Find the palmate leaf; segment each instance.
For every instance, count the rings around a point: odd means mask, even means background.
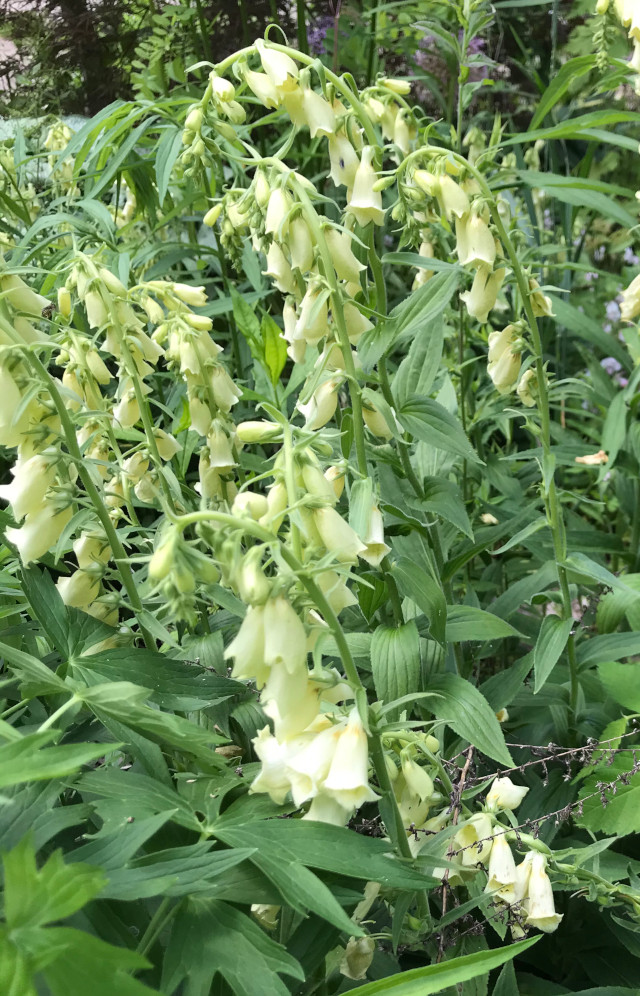
[[[289,989],[279,978],[280,973],[304,981],[304,973],[300,965],[285,949],[270,938],[258,925],[242,912],[227,904],[216,900],[191,898],[174,923],[163,966],[162,987],[165,992],[174,992],[181,982],[183,996],[209,996],[214,975],[218,973],[223,976],[237,996],[255,996],[259,990],[261,996],[289,996]]]
[[[105,751],[105,744],[66,744],[49,747],[45,746],[57,735],[53,729],[39,734],[31,734],[18,741],[0,747],[0,789],[25,782],[45,780],[67,776],[76,772],[85,764],[104,755]]]

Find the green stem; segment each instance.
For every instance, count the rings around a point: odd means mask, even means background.
[[[164,928],[171,919],[175,916],[182,904],[182,900],[171,907],[171,897],[164,897],[152,917],[137,947],[137,952],[144,956],[148,953]]]
[[[73,706],[76,702],[81,701],[73,695],[55,711],[39,726],[37,732],[41,733],[51,728],[59,718],[61,716]]]
[[[308,44],[306,20],[306,7],[305,0],[296,0],[297,28],[298,47],[303,54],[308,54]]]

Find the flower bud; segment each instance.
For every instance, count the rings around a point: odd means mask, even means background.
[[[319,136],[328,137],[335,133],[336,123],[334,111],[328,101],[309,86],[302,91],[302,111],[310,131],[311,139]]]
[[[283,482],[276,482],[270,489],[267,496],[268,510],[266,514],[260,519],[260,524],[273,531],[277,532],[284,519],[285,513],[288,506],[288,499],[286,487]]]
[[[352,250],[352,235],[346,231],[341,231],[329,226],[324,229],[324,234],[338,279],[360,284],[360,273],[368,267],[359,261]]]
[[[310,282],[301,303],[299,314],[293,333],[294,339],[303,339],[310,345],[314,345],[328,333],[328,296],[326,290],[320,282],[315,280]]]
[[[57,292],[58,308],[61,315],[65,318],[70,318],[72,310],[71,303],[71,296],[69,290],[65,287],[60,287]]]
[[[308,225],[302,216],[298,215],[290,222],[288,244],[292,267],[298,269],[302,274],[306,273],[312,268],[314,260],[313,244]]]
[[[554,316],[551,299],[540,290],[538,282],[533,278],[529,279],[530,296],[530,300],[535,317]]]
[[[204,216],[203,220],[203,224],[209,227],[214,227],[222,211],[223,203],[217,203],[208,210]]]
[[[167,461],[173,458],[180,450],[180,445],[174,436],[161,429],[154,429],[153,433],[156,443],[159,455],[161,459]]]
[[[148,569],[149,577],[156,581],[164,580],[168,576],[172,570],[176,559],[176,550],[180,541],[180,537],[176,529],[172,528],[168,532],[150,559]]]
[[[313,523],[326,549],[334,555],[337,560],[343,563],[356,563],[358,558],[366,551],[366,546],[352,528],[333,507],[317,508],[312,511],[312,517]]]
[[[337,378],[334,376],[320,385],[314,392],[310,400],[305,405],[298,402],[297,408],[305,418],[305,428],[314,431],[323,427],[333,416],[336,410],[338,401],[338,389],[343,380],[341,376]]]
[[[536,371],[532,368],[528,368],[518,382],[517,394],[522,403],[528,407],[533,407],[536,405],[538,396],[538,383]]]
[[[351,301],[347,300],[343,306],[344,319],[347,332],[350,341],[353,345],[357,345],[362,335],[373,327],[373,325],[366,316],[362,313],[357,305]]]
[[[236,428],[237,435],[240,440],[245,443],[252,443],[270,441],[277,439],[282,434],[282,429],[277,423],[273,423],[265,420],[253,420],[239,423]]]
[[[268,205],[271,194],[271,189],[266,175],[263,170],[257,170],[255,175],[254,190],[256,201],[260,208],[264,209]]]
[[[368,429],[376,436],[384,440],[388,440],[392,438],[394,434],[392,429],[388,426],[387,422],[382,413],[373,403],[369,397],[363,403],[362,409],[363,419]]]
[[[240,516],[248,516],[257,521],[268,512],[268,504],[267,499],[264,495],[247,490],[238,493],[233,501],[232,510],[232,514]]]
[[[318,465],[314,463],[305,463],[302,467],[302,476],[305,488],[309,494],[329,504],[334,505],[337,499],[333,487],[323,474]]]
[[[195,286],[177,282],[171,284],[171,292],[186,304],[193,307],[201,307],[207,304],[207,298],[204,286]]]
[[[69,576],[57,578],[56,587],[65,605],[76,608],[84,608],[92,603],[99,593],[100,584],[99,579],[81,570],[77,570]]]
[[[429,801],[434,792],[434,784],[428,772],[414,761],[408,757],[402,757],[402,773],[407,787],[412,794],[416,796],[423,802]]]
[[[73,549],[80,569],[84,570],[86,569],[95,568],[108,562],[111,556],[111,551],[105,537],[99,534],[82,533],[73,543]]]
[[[354,216],[360,225],[365,226],[371,221],[378,225],[383,225],[385,212],[382,207],[382,193],[372,190],[378,176],[372,164],[375,150],[372,146],[367,145],[362,149],[361,160],[354,178],[352,191],[347,204],[347,208]]]
[[[492,811],[506,809],[515,810],[520,804],[529,790],[527,787],[516,786],[509,777],[503,777],[495,779],[486,799],[487,808]]]
[[[214,71],[209,74],[209,81],[214,95],[222,102],[229,102],[234,100],[235,96],[235,88],[231,82],[222,77],[217,76]]]
[[[271,590],[271,584],[265,576],[261,564],[263,551],[259,548],[253,548],[247,552],[234,572],[234,578],[235,586],[241,599],[250,606],[261,605],[265,603],[269,597]]]
[[[335,494],[336,499],[339,500],[344,490],[345,482],[345,471],[344,467],[334,466],[330,466],[325,472],[324,476],[330,484]]]
[[[489,336],[488,364],[487,371],[500,395],[510,393],[517,382],[521,364],[521,354],[513,348],[518,340],[517,331],[513,325],[509,325],[501,331],[494,331]]]
[[[194,132],[199,132],[203,121],[203,113],[201,107],[194,107],[188,114],[185,121],[185,128]]]

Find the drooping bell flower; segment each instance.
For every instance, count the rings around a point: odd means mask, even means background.
[[[261,59],[262,67],[269,79],[280,95],[293,91],[298,87],[299,70],[295,62],[287,54],[268,47],[264,40],[258,39],[255,44],[256,49]]]
[[[479,214],[471,214],[464,218],[455,221],[457,243],[456,247],[459,261],[462,266],[469,266],[473,268],[481,266],[493,267],[496,256],[496,249],[495,240],[487,224]]]
[[[521,402],[528,407],[533,407],[536,405],[538,396],[538,380],[536,372],[533,368],[528,368],[520,379],[517,389],[517,394]]]
[[[345,186],[349,189],[353,187],[360,160],[348,136],[343,130],[338,133],[330,135],[328,139],[328,147],[331,166],[330,173],[333,183],[337,186]]]
[[[309,401],[305,405],[298,402],[297,408],[305,418],[305,424],[307,429],[314,431],[321,428],[329,422],[336,410],[338,402],[338,389],[343,380],[343,376],[334,376],[322,383],[314,392]]]
[[[336,510],[331,507],[313,509],[312,514],[315,527],[326,549],[334,555],[339,562],[346,563],[356,563],[358,558],[366,551],[366,546],[358,535]]]
[[[72,517],[72,509],[69,505],[63,509],[56,509],[51,502],[43,502],[40,508],[26,515],[23,525],[19,528],[6,528],[5,533],[6,539],[17,547],[22,562],[25,566],[34,561],[38,560],[56,544],[64,528]]]
[[[281,97],[278,91],[266,74],[255,71],[245,68],[243,74],[245,81],[258,100],[267,108],[276,109],[279,105]]]
[[[519,339],[517,330],[514,325],[509,325],[502,330],[492,332],[489,336],[488,365],[487,370],[496,388],[500,394],[507,394],[514,388],[518,379],[521,363],[521,355],[519,350],[515,347]]]
[[[497,898],[505,903],[510,904],[516,901],[516,885],[517,877],[515,863],[511,849],[504,833],[500,832],[494,836],[489,859],[488,880],[484,891],[493,893],[497,891]]]
[[[384,541],[384,527],[382,514],[377,506],[373,505],[370,510],[366,529],[362,538],[365,545],[365,549],[360,555],[364,560],[372,566],[378,567],[385,556],[389,553],[391,548]]]
[[[527,913],[526,924],[535,927],[545,933],[550,933],[556,930],[563,917],[555,912],[552,886],[546,871],[546,858],[541,852],[534,852],[531,859],[531,868],[528,882],[527,899]]]
[[[486,322],[489,313],[495,305],[498,293],[506,275],[506,269],[503,267],[493,272],[489,266],[482,264],[477,268],[471,289],[461,294],[460,298],[465,303],[468,313],[480,323]]]
[[[326,227],[323,232],[330,252],[334,268],[338,279],[354,283],[360,284],[360,273],[368,267],[359,261],[353,251],[352,246],[353,239],[349,231],[339,231],[332,227]]]
[[[530,278],[529,282],[530,296],[530,300],[533,312],[536,317],[554,316],[551,299],[540,290],[539,284],[534,278]]]
[[[375,801],[378,797],[368,783],[368,739],[358,712],[355,706],[350,712],[347,724],[338,739],[333,759],[323,787],[325,793],[332,795],[339,805],[348,810],[358,808],[368,801]]]
[[[379,177],[372,164],[375,152],[373,146],[365,145],[362,151],[360,163],[356,172],[351,193],[347,205],[348,210],[352,213],[360,225],[365,226],[371,221],[375,224],[380,225],[384,223],[385,211],[382,207],[382,196],[380,192],[373,189]]]
[[[27,514],[36,512],[41,506],[44,500],[46,493],[55,480],[56,468],[56,452],[45,452],[34,455],[25,460],[19,457],[11,470],[13,477],[12,483],[0,487],[0,497],[11,503],[13,514],[16,520],[22,520]]]
[[[466,824],[455,833],[454,841],[459,850],[463,866],[473,866],[480,862],[486,863],[490,857],[493,841],[491,833],[492,829],[492,822],[488,814],[479,813],[472,816]]]
[[[513,783],[510,778],[505,776],[495,779],[489,792],[486,799],[487,808],[492,811],[508,809],[515,810],[520,804],[528,792],[528,787],[518,786]]]

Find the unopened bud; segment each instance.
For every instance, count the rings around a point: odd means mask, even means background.
[[[71,296],[69,290],[65,287],[59,288],[57,293],[58,305],[58,310],[64,318],[69,318],[71,314]]]
[[[216,223],[222,211],[222,204],[218,203],[209,209],[204,216],[203,221],[204,224],[209,227],[213,227]]]
[[[203,119],[203,113],[201,107],[195,107],[189,113],[185,121],[185,129],[188,129],[194,132],[199,132]]]

